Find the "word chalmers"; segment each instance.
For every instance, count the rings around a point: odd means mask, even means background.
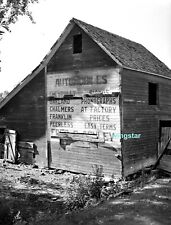
[[[50,106],[50,112],[74,112],[74,107],[73,106],[69,107],[71,106]]]
[[[56,79],[55,84],[56,87],[63,86],[70,86],[85,85],[102,84],[107,84],[107,75],[104,75],[100,76],[98,75],[93,77],[87,76],[77,76],[70,78],[60,78]]]

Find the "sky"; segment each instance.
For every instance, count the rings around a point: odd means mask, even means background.
[[[40,2],[29,7],[36,23],[34,24],[26,17],[20,17],[16,24],[11,25],[11,32],[5,34],[0,42],[1,58],[0,87],[0,93],[6,90],[10,91],[29,74],[35,69],[49,51],[51,47],[58,38],[72,18],[74,17],[88,23],[142,44],[155,55],[171,69],[171,0],[39,0]]]

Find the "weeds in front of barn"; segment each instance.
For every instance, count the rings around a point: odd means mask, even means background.
[[[51,225],[53,220],[56,220],[66,213],[69,213],[74,210],[85,208],[89,206],[94,206],[108,199],[114,198],[118,196],[128,194],[137,187],[141,188],[149,181],[155,178],[154,173],[148,172],[145,170],[130,176],[128,180],[118,180],[114,177],[110,180],[105,180],[102,167],[95,166],[93,174],[89,175],[74,174],[66,171],[54,170],[46,170],[40,169],[33,170],[31,167],[22,165],[9,165],[11,164],[5,166],[5,168],[1,168],[1,174],[5,171],[7,176],[2,176],[4,188],[1,187],[0,206],[0,224],[6,224],[6,219],[10,223],[15,225],[22,224],[37,224],[42,221],[46,221],[47,225]]]
[[[68,210],[74,210],[78,209],[85,208],[92,205],[94,206],[106,200],[117,197],[118,196],[124,194],[128,194],[132,192],[134,188],[143,188],[145,184],[154,179],[155,179],[155,175],[145,171],[144,170],[136,174],[132,177],[129,177],[128,180],[118,180],[114,179],[114,178],[109,181],[106,181],[103,172],[103,168],[101,167],[96,166],[93,175],[89,175],[85,176],[81,175],[75,176],[73,178],[70,182],[70,184],[66,191],[67,191],[67,198],[65,202],[67,211]]]
[[[100,174],[98,170],[96,174],[92,176],[90,175],[85,176],[79,175],[72,178],[74,179],[71,180],[69,188],[65,191],[67,191],[66,208],[69,210],[72,210],[82,208],[89,205],[95,204],[100,200],[101,196],[101,191],[103,187],[104,183],[103,176],[101,172]]]

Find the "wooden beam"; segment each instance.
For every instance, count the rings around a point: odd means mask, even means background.
[[[171,140],[171,139],[170,137],[164,148],[157,160],[155,164],[154,165],[153,169],[155,169],[158,164],[162,158],[166,151],[169,144]]]
[[[75,141],[80,141],[91,142],[95,142],[99,143],[99,142],[103,143],[104,141],[104,139],[99,139],[97,136],[97,135],[80,134],[76,133],[77,134],[68,133],[60,133],[58,134],[54,137],[52,136],[51,138],[60,138],[67,139],[71,139]]]

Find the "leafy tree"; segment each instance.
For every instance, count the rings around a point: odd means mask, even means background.
[[[0,0],[0,35],[2,35],[6,29],[7,30],[9,31],[9,25],[16,22],[18,18],[18,16],[23,15],[21,16],[25,15],[29,17],[32,22],[34,22],[31,12],[29,10],[28,6],[33,3],[36,2],[36,3],[40,0]]]
[[[10,24],[15,23],[20,15],[22,16],[24,15],[28,16],[33,23],[34,23],[34,21],[32,15],[32,14],[29,9],[29,5],[36,2],[37,3],[40,1],[38,0],[0,0],[0,38],[1,36],[0,40],[3,38],[1,37],[5,31],[10,31],[9,26]],[[1,71],[1,65],[0,67],[0,73]],[[1,59],[0,62],[1,64]]]
[[[0,102],[10,93],[7,91],[3,91],[5,92],[1,92],[0,95]]]

